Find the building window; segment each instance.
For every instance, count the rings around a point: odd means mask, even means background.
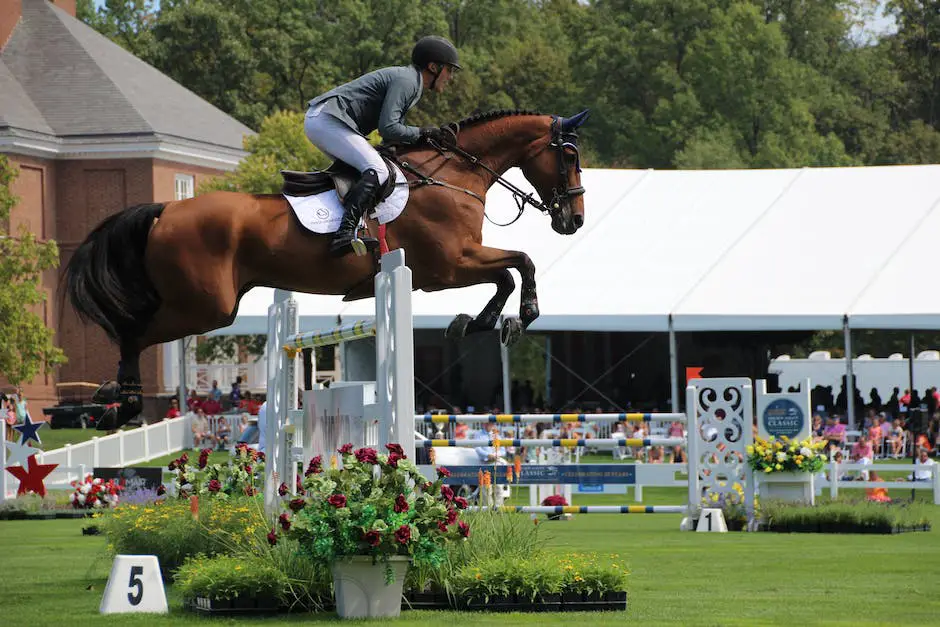
[[[194,176],[187,174],[175,174],[175,200],[181,200],[191,198],[194,196]]]

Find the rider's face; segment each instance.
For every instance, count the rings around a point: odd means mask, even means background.
[[[436,64],[431,64],[430,68],[432,71],[440,67],[440,73],[438,76],[436,81],[432,81],[434,85],[433,91],[437,93],[442,93],[453,77],[456,71],[452,66],[444,64],[439,66]]]

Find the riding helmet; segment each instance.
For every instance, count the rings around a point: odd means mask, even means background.
[[[427,36],[421,38],[414,47],[412,53],[412,63],[419,68],[424,68],[430,63],[441,63],[450,65],[460,70],[458,52],[455,46],[448,40],[439,36]]]

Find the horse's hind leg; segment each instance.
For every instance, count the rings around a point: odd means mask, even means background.
[[[139,343],[134,340],[122,340],[120,347],[120,360],[118,370],[117,381],[106,382],[98,388],[93,397],[94,402],[110,405],[98,421],[96,426],[96,430],[109,431],[115,430],[124,425],[141,412],[143,406],[142,401],[142,382],[139,364],[140,352]]]

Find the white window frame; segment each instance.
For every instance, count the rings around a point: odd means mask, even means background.
[[[175,200],[182,200],[194,197],[194,175],[190,174],[183,174],[177,173],[175,176]]]

